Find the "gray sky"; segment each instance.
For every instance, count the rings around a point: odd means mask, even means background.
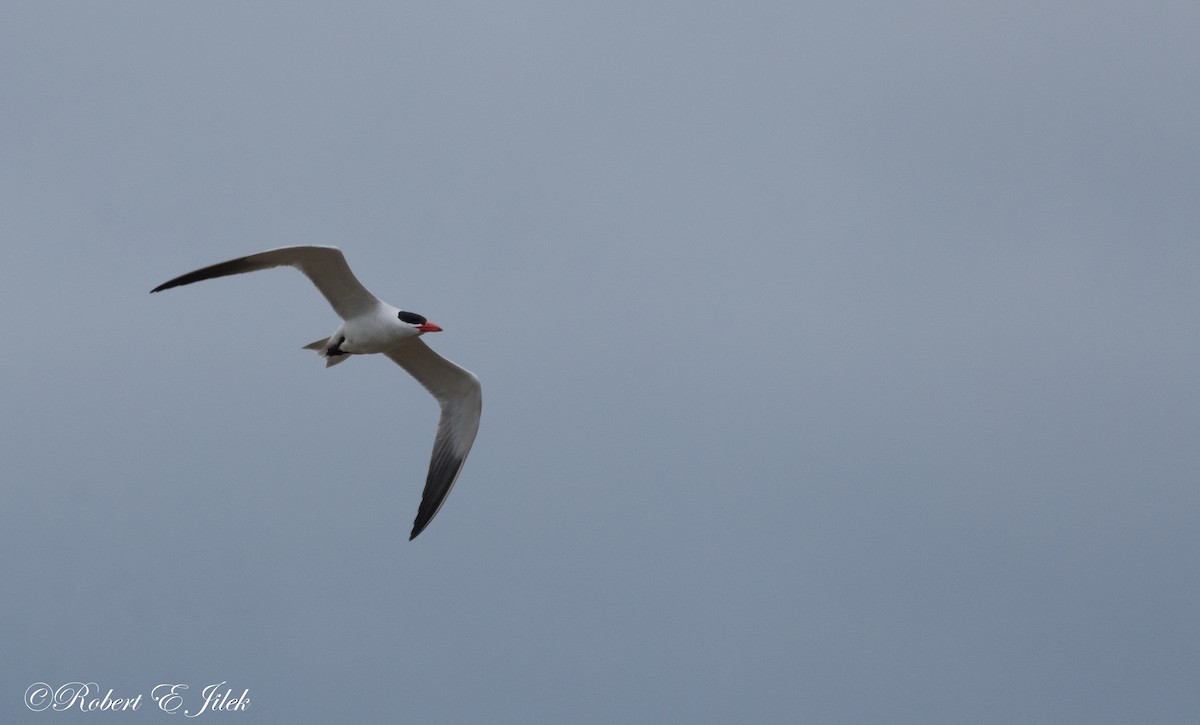
[[[163,681],[250,689],[252,707],[229,722],[933,723],[1194,722],[1200,715],[1200,382],[1200,237],[1200,10],[1194,2],[802,3],[56,3],[6,1],[0,9],[0,314],[8,340],[0,389],[2,636],[0,718],[6,722],[162,721],[152,704],[121,715],[30,713],[22,701],[30,683],[84,680],[132,697]],[[329,371],[299,346],[333,331],[337,318],[301,275],[283,269],[147,295],[155,284],[200,266],[279,245],[338,244],[373,292],[446,328],[430,342],[484,381],[482,431],[454,494],[420,539],[405,541],[419,501],[437,406],[386,359],[358,359]]]

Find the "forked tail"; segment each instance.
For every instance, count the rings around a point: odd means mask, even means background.
[[[325,359],[325,364],[326,368],[336,365],[348,359],[350,355],[345,353],[331,356],[327,354],[330,344],[331,337],[327,337],[303,346],[303,349],[315,350],[319,356]]]

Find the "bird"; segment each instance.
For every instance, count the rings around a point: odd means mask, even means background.
[[[419,314],[399,309],[377,299],[356,278],[339,248],[330,246],[291,246],[278,248],[210,265],[168,280],[151,290],[151,294],[204,280],[286,266],[300,270],[317,288],[343,322],[332,335],[305,345],[302,349],[315,350],[329,368],[357,355],[384,354],[416,379],[439,403],[441,410],[425,486],[409,540],[415,539],[435,517],[458,478],[478,432],[482,405],[481,384],[474,374],[436,353],[420,337],[443,329]]]

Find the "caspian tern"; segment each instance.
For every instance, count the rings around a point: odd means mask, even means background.
[[[352,355],[383,353],[415,378],[440,403],[441,413],[422,499],[410,537],[410,541],[423,531],[438,512],[456,481],[476,436],[481,413],[481,386],[476,376],[436,353],[418,338],[425,333],[443,330],[419,314],[398,309],[381,301],[362,286],[349,267],[342,252],[337,247],[295,246],[275,249],[211,265],[172,279],[153,289],[152,293],[203,280],[290,265],[305,274],[325,297],[343,322],[332,335],[304,346],[315,351],[326,360],[326,368],[341,363]]]

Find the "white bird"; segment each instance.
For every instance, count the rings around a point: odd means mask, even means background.
[[[294,267],[306,275],[326,298],[343,322],[332,335],[304,346],[326,359],[326,368],[342,362],[352,355],[381,353],[392,359],[425,387],[441,406],[441,413],[422,499],[409,540],[420,534],[438,512],[456,481],[476,436],[481,413],[481,386],[476,376],[436,353],[418,338],[424,333],[443,331],[440,327],[427,321],[425,317],[390,306],[374,296],[355,277],[340,250],[336,247],[295,246],[275,249],[208,266],[172,279],[153,289],[152,293],[203,280],[282,266]]]

